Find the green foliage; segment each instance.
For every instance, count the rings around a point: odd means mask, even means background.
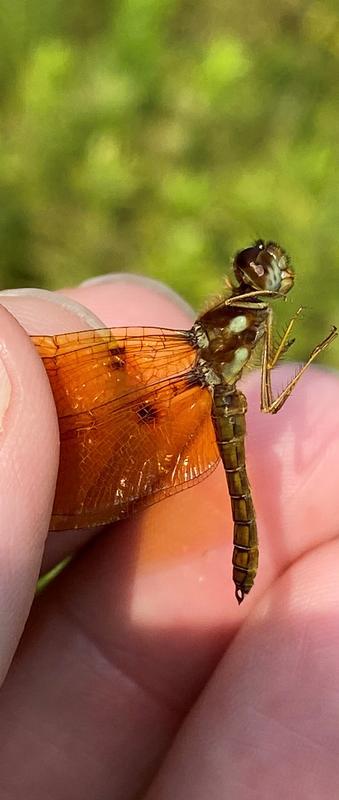
[[[129,270],[160,278],[185,296],[193,305],[202,306],[207,294],[219,292],[232,253],[259,236],[278,239],[291,254],[298,278],[293,297],[281,312],[286,317],[300,302],[309,307],[298,330],[297,358],[302,356],[339,316],[337,251],[339,106],[338,101],[339,20],[336,0],[278,0],[270,5],[264,0],[193,2],[189,0],[49,0],[13,1],[0,7],[0,86],[2,101],[0,128],[0,260],[2,286],[39,285],[54,288],[105,272]],[[329,363],[339,363],[336,345],[327,356]]]

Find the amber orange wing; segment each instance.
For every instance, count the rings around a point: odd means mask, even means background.
[[[211,416],[211,397],[209,391],[198,383],[195,367],[197,354],[190,333],[147,328],[131,329],[107,329],[50,336],[33,336],[33,341],[44,363],[51,385],[59,418],[60,436],[60,465],[50,530],[85,528],[111,522],[129,515],[139,508],[158,501],[200,480],[217,465],[219,458]]]

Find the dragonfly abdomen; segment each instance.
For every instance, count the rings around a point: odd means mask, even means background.
[[[245,464],[245,452],[244,441],[246,429],[245,418],[247,407],[246,399],[243,393],[226,384],[219,384],[214,387],[213,412],[213,422],[220,454],[224,467],[231,501],[234,526],[233,541],[234,545],[233,558],[233,578],[236,588],[236,596],[240,604],[253,585],[258,565],[258,542],[256,522],[250,487]]]

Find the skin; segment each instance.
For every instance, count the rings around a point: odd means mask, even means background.
[[[236,602],[230,572],[232,526],[223,472],[219,468],[205,481],[104,532],[47,535],[58,464],[58,430],[54,406],[44,369],[25,331],[43,333],[97,326],[97,321],[83,309],[68,305],[67,298],[83,304],[107,325],[146,323],[177,328],[190,326],[190,312],[161,287],[122,277],[84,286],[57,295],[0,295],[0,362],[7,371],[12,389],[0,436],[1,493],[0,598],[0,669],[4,682],[0,697],[0,796],[6,800],[24,796],[26,800],[93,800],[174,800],[287,798],[332,799],[337,795],[339,772],[339,623],[338,538],[339,512],[338,449],[339,443],[338,376],[313,367],[281,412],[271,419],[260,414],[257,373],[244,382],[249,405],[247,446],[248,462],[260,533],[260,565],[255,587],[239,609]],[[34,600],[35,584],[42,562],[49,567],[76,550],[74,561]],[[0,373],[0,408],[4,405],[6,373]],[[277,386],[285,383],[291,367],[282,367]]]

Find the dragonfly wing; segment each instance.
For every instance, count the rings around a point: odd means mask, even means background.
[[[60,465],[51,526],[52,530],[83,528],[107,523],[127,516],[140,508],[154,503],[199,481],[216,466],[219,458],[211,417],[211,397],[209,391],[198,383],[195,370],[196,352],[188,333],[146,329],[107,329],[53,337],[32,337],[45,365],[56,403],[60,429]]]

